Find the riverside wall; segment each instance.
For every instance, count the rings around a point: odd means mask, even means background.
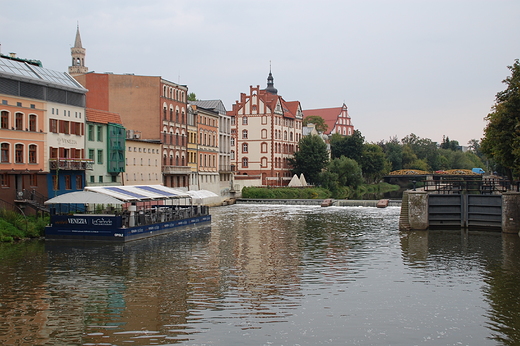
[[[236,204],[265,204],[288,205],[317,205],[319,206],[323,203],[324,199],[262,199],[244,198],[240,198],[236,200]],[[376,207],[379,200],[333,200],[332,206],[347,206],[370,207]],[[388,206],[396,206],[400,207],[402,202],[401,200],[389,200]]]

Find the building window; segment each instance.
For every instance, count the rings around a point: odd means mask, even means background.
[[[244,116],[243,118],[242,116],[242,125],[247,125],[248,123],[248,118]]]
[[[33,144],[29,145],[29,163],[35,164],[36,162],[37,164],[37,146]]]
[[[267,167],[267,158],[265,157],[264,156],[261,160],[261,166],[263,167]]]
[[[267,142],[266,144],[265,142],[261,144],[261,151],[262,153],[266,153],[267,151]]]
[[[98,142],[102,142],[103,141],[102,126],[97,126],[97,140]]]
[[[0,186],[3,187],[9,187],[9,175],[6,173],[2,173],[4,174],[0,174]]]
[[[262,129],[261,132],[261,138],[266,139],[267,137],[267,131],[266,129]]]
[[[243,143],[242,148],[243,153],[247,153],[248,151],[248,145],[247,143]]]
[[[29,117],[29,130],[33,132],[36,132],[36,115],[32,114],[30,114]]]
[[[232,136],[230,140],[231,146],[235,146],[235,138],[233,137]]]
[[[67,190],[71,190],[72,188],[71,180],[71,176],[70,175],[66,175],[64,176],[65,180],[65,189]]]
[[[95,182],[95,176],[90,176],[90,182],[93,183]]]
[[[76,190],[82,190],[83,188],[83,181],[82,176],[78,175],[76,177]]]
[[[9,112],[5,111],[2,111],[1,114],[1,128],[4,129],[8,129],[9,127]]]
[[[99,180],[98,181],[99,183],[103,183],[103,177],[101,174],[98,178]]]
[[[1,146],[1,162],[4,163],[8,163],[9,161],[9,144],[7,143],[2,143]]]
[[[31,174],[30,177],[30,186],[36,187],[37,185],[38,187],[38,175],[36,174]]]
[[[231,155],[231,159],[234,160],[235,158],[235,151],[232,150],[230,153]]]
[[[90,156],[88,156],[90,160],[94,161],[95,157],[95,150],[93,149],[89,149],[89,153],[87,154]]]
[[[16,144],[15,147],[15,163],[22,163],[24,162],[23,157],[23,144]]]
[[[248,158],[243,158],[242,161],[242,166],[245,168],[249,167],[248,166]]]
[[[94,141],[94,125],[89,125],[88,128],[88,140],[90,141]]]
[[[242,133],[242,137],[243,139],[247,139],[248,137],[248,132],[247,130],[243,130]]]
[[[98,150],[97,153],[97,163],[99,164],[103,164],[103,150]]]
[[[58,120],[56,119],[50,119],[49,122],[49,131],[52,133],[58,133]]]
[[[21,113],[16,113],[15,116],[15,129],[18,130],[23,130],[23,114]]]
[[[57,176],[53,174],[52,176],[53,186],[53,190],[57,191],[58,189],[59,191],[59,181],[58,176]]]

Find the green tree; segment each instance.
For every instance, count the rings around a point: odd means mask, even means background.
[[[441,149],[448,149],[454,151],[459,150],[459,142],[455,140],[450,141],[449,137],[445,136],[443,136],[443,141],[440,146]]]
[[[328,126],[323,118],[319,116],[315,116],[311,115],[304,118],[303,122],[303,126],[307,126],[310,122],[311,123],[315,124],[315,127],[318,132],[323,133],[328,129]]]
[[[503,167],[508,178],[512,180],[514,176],[520,175],[520,64],[518,58],[513,65],[507,67],[511,72],[511,76],[508,76],[503,82],[508,86],[505,90],[497,93],[492,111],[486,118],[488,122],[484,132],[484,137],[481,142],[481,148],[482,152],[492,159],[499,165]]]
[[[289,159],[289,163],[292,167],[292,173],[299,175],[303,173],[308,183],[315,184],[318,182],[318,176],[319,174],[329,161],[326,143],[317,135],[313,135],[309,136],[304,136],[299,142],[299,150],[295,153],[293,157]]]
[[[335,186],[347,186],[355,188],[359,186],[363,183],[363,179],[362,172],[361,168],[355,160],[342,156],[342,157],[331,160],[327,167],[326,172],[324,172],[320,178],[325,182],[325,177],[329,179],[328,184],[330,186],[335,184],[329,180],[336,180]]]
[[[383,176],[388,173],[391,165],[387,160],[385,155],[381,147],[375,144],[370,144],[366,143],[368,144],[364,144],[362,154],[359,163],[361,167],[364,177],[367,183],[371,183],[376,182]]]
[[[382,149],[385,154],[387,159],[391,164],[390,171],[394,171],[399,170],[403,168],[403,144],[402,146],[396,136],[387,141],[388,142],[382,141],[377,144],[382,148]]]
[[[197,98],[195,93],[192,92],[188,94],[188,101],[197,101]]]
[[[332,135],[330,140],[331,150],[331,154],[332,158],[339,158],[343,156],[353,159],[359,162],[362,154],[364,141],[365,139],[359,130],[355,130],[353,134],[349,136],[343,136],[336,133]]]

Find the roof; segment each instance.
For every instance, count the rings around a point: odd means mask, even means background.
[[[159,185],[137,185],[133,186],[88,186],[84,188],[86,190],[111,196],[125,202],[155,200],[167,199],[190,198],[190,195],[182,191]]]
[[[222,101],[220,100],[199,100],[195,101],[189,101],[189,103],[198,107],[199,107],[212,110],[217,111],[219,114],[224,115],[226,114],[226,110],[224,105]]]
[[[122,124],[122,121],[120,116],[118,113],[114,113],[95,109],[87,108],[86,111],[86,120],[90,122],[100,123],[105,124],[111,123]]]
[[[102,194],[97,193],[88,191],[79,191],[63,194],[58,196],[50,199],[44,202],[45,205],[54,204],[84,204],[88,203],[95,204],[123,204],[124,202],[120,200],[113,197]]]
[[[324,119],[325,123],[328,125],[327,131],[326,129],[325,134],[330,134],[334,127],[338,118],[342,111],[343,107],[336,107],[332,108],[327,108],[317,109],[303,110],[304,118],[311,116],[318,116]]]
[[[42,84],[53,87],[71,89],[77,92],[87,93],[87,90],[66,72],[60,72],[33,65],[23,61],[16,61],[0,56],[0,76],[13,79],[31,82],[38,84]]]

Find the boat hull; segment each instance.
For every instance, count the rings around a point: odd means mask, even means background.
[[[73,215],[71,216],[64,215],[60,216],[53,216],[52,225],[45,228],[45,240],[76,240],[95,241],[126,242],[155,236],[168,233],[188,231],[200,225],[206,226],[211,223],[211,215],[204,215],[172,221],[163,222],[126,228],[121,227],[121,216],[111,216]]]

